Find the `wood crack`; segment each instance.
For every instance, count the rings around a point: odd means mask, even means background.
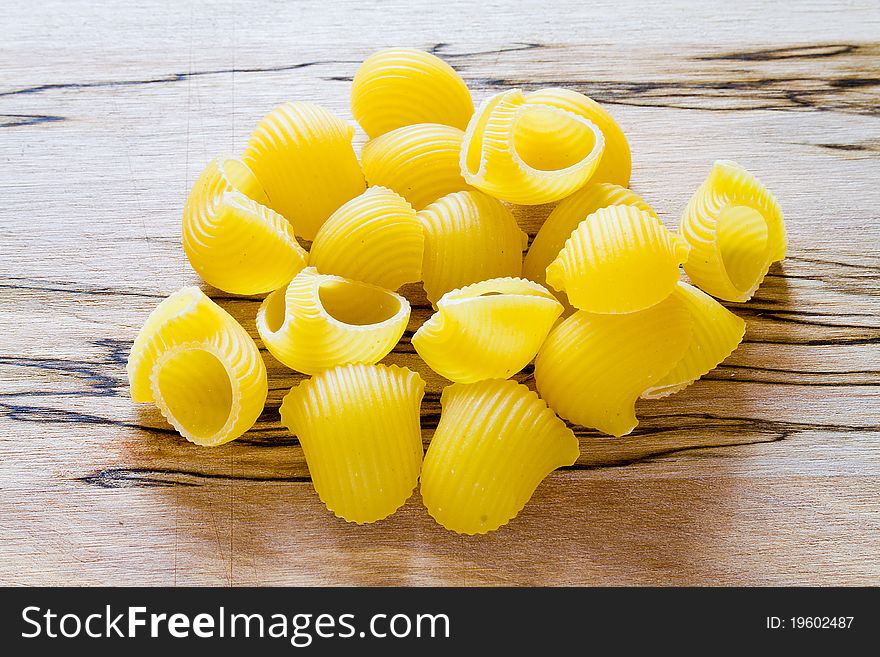
[[[63,116],[38,114],[0,114],[0,128],[22,127],[47,123],[61,122],[67,119]]]

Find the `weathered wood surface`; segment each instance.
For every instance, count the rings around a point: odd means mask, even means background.
[[[761,584],[765,583],[880,584],[880,186],[880,7],[874,2],[731,3],[699,2],[636,8],[614,2],[562,3],[552,12],[539,3],[382,3],[383,10],[368,3],[142,3],[115,11],[83,1],[12,3],[3,11],[0,68],[0,584]],[[328,514],[312,490],[300,447],[280,426],[277,405],[297,378],[266,354],[272,392],[264,416],[243,439],[217,450],[200,449],[175,436],[155,410],[131,404],[123,371],[129,345],[149,310],[166,294],[196,281],[179,245],[179,216],[188,187],[211,156],[241,150],[251,127],[275,102],[299,97],[317,100],[347,116],[348,84],[359,60],[378,47],[407,44],[432,49],[460,70],[478,99],[507,86],[565,85],[607,103],[630,137],[635,157],[633,183],[671,226],[715,158],[733,158],[757,173],[780,198],[790,230],[790,258],[774,268],[753,302],[736,308],[748,321],[746,342],[725,365],[680,395],[639,405],[641,425],[633,435],[619,441],[581,430],[582,456],[574,467],[550,476],[518,519],[497,534],[460,538],[433,524],[415,496],[396,516],[370,527],[349,526]],[[438,421],[440,380],[417,361],[406,338],[387,360],[419,368],[430,384],[423,409],[425,441]],[[257,299],[236,299],[211,291],[253,333]],[[543,215],[540,208],[519,215],[532,235]],[[410,332],[429,314],[419,294]]]

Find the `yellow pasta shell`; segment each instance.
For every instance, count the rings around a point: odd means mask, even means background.
[[[461,152],[460,167],[465,181],[492,196],[514,203],[530,205],[557,201],[577,190],[589,180],[595,171],[605,147],[604,136],[596,124],[580,115],[551,105],[527,103],[520,90],[516,89],[495,95],[483,103],[468,123]]]
[[[684,355],[668,374],[642,394],[642,398],[657,398],[667,396],[683,389],[716,367],[738,347],[744,337],[745,321],[728,310],[713,298],[696,288],[680,281],[672,294],[679,298],[690,314],[692,330],[690,343]]]
[[[786,233],[782,212],[775,198],[753,175],[734,162],[718,161],[714,165],[707,179],[694,194],[681,218],[680,233],[693,248],[684,270],[696,285],[713,296],[730,301],[743,302],[751,298],[763,280],[771,264],[784,258],[787,246]]]
[[[155,402],[162,414],[184,438],[199,445],[214,446],[234,440],[253,426],[263,410],[268,391],[266,370],[256,344],[238,322],[195,287],[186,287],[168,297],[151,313],[134,342],[127,366],[132,399],[137,402]]]
[[[552,211],[538,231],[526,255],[523,266],[523,276],[541,284],[546,284],[546,268],[559,254],[574,229],[586,218],[599,209],[614,205],[630,205],[654,215],[652,208],[635,192],[616,184],[591,182],[560,202]],[[568,303],[564,293],[558,293],[557,298],[564,303]]]
[[[331,273],[395,290],[403,284],[420,281],[424,244],[424,232],[414,210],[406,200],[391,190],[381,187],[370,187],[362,194],[343,205],[322,226],[312,245],[309,258],[310,263],[323,273]]]
[[[561,417],[579,425],[593,428],[618,437],[630,433],[637,425],[634,407],[636,399],[663,379],[683,357],[691,340],[691,315],[679,295],[670,294],[666,299],[648,309],[628,314],[604,315],[579,311],[560,323],[551,331],[536,358],[535,377],[538,392]]]
[[[422,277],[428,299],[434,304],[447,292],[477,282],[493,278],[520,277],[522,270],[522,252],[529,238],[518,226],[509,209],[494,198],[477,191],[467,191],[446,195],[417,214],[425,230],[425,244]]]
[[[526,104],[535,104],[555,107],[583,117],[598,126],[605,138],[605,147],[598,165],[589,181],[598,183],[603,182],[614,183],[625,187],[629,185],[631,174],[631,154],[628,142],[622,130],[610,114],[599,104],[585,95],[568,89],[558,88],[546,88],[525,95]]]
[[[354,76],[351,93],[351,107],[353,115],[369,137],[374,138],[400,127],[420,123],[434,123],[452,126],[464,130],[474,109],[469,90],[457,72],[443,60],[425,51],[407,48],[393,48],[379,51],[366,58]]]
[[[308,267],[295,277],[286,288],[275,291],[264,300],[258,311],[256,324],[259,334],[270,353],[287,366],[304,373],[313,374],[323,369],[346,363],[376,363],[392,350],[404,332],[410,315],[410,304],[404,297],[376,286],[327,274],[320,274],[312,267]]]
[[[416,210],[420,210],[437,199],[452,192],[470,189],[462,177],[458,162],[464,133],[458,128],[436,124],[415,124],[396,129],[370,141],[364,146],[361,156],[364,173],[370,185],[390,188],[408,200]]]
[[[264,117],[254,130],[244,151],[243,160],[254,173],[264,188],[273,209],[291,220],[298,235],[311,241],[325,220],[341,205],[364,191],[365,181],[352,146],[354,128],[321,106],[307,102],[288,102],[277,107]]]
[[[630,205],[616,205],[599,209],[582,221],[572,233],[557,257],[546,269],[546,282],[556,290],[564,291],[573,307],[595,313],[630,313],[647,308],[659,302],[671,293],[680,277],[679,265],[687,259],[689,248],[686,242],[676,234],[667,230],[653,213]]]
[[[285,397],[280,409],[282,422],[301,442],[314,486],[321,500],[336,516],[357,524],[377,521],[390,515],[406,502],[417,485],[423,454],[419,417],[425,383],[417,373],[395,366],[357,364],[327,369],[292,389]]]
[[[456,383],[444,389],[441,399],[442,411],[439,423],[426,453],[421,476],[421,493],[424,504],[432,517],[446,528],[461,534],[484,534],[506,524],[520,512],[543,479],[556,468],[573,464],[579,456],[578,442],[573,433],[533,391],[513,381],[496,379],[469,384]]]
[[[444,294],[437,304],[438,310],[413,336],[412,345],[425,362],[437,373],[455,382],[470,383],[486,379],[507,379],[531,362],[563,308],[544,287],[531,281],[517,278],[498,278],[477,283]]]
[[[229,158],[211,161],[197,180],[187,200],[183,214],[182,235],[184,250],[194,270],[210,285],[234,294],[261,294],[284,286],[306,263],[308,255],[296,240],[293,227],[285,218],[264,205],[268,199],[253,173],[241,161]]]

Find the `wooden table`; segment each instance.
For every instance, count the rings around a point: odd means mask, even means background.
[[[7,584],[841,584],[880,584],[880,108],[880,7],[874,1],[777,3],[698,2],[639,8],[612,1],[560,3],[552,12],[541,3],[384,3],[382,11],[368,3],[140,3],[114,11],[80,0],[10,4],[4,11],[0,49],[0,472],[0,583]],[[347,117],[350,79],[363,56],[388,45],[416,45],[443,56],[462,73],[478,100],[507,87],[567,86],[604,102],[628,133],[634,154],[633,184],[671,227],[715,158],[732,158],[756,173],[780,199],[790,231],[790,257],[773,268],[753,302],[733,308],[748,321],[746,341],[727,363],[679,396],[638,405],[642,425],[624,440],[579,430],[583,453],[576,466],[549,476],[519,517],[502,530],[480,538],[459,537],[434,524],[415,495],[397,515],[371,526],[350,526],[327,513],[312,489],[300,447],[278,422],[279,400],[299,378],[265,354],[270,374],[270,401],[258,425],[240,440],[219,449],[197,448],[176,436],[153,408],[130,403],[124,367],[131,341],[148,313],[165,295],[197,281],[180,248],[179,222],[186,191],[214,155],[239,152],[259,117],[283,99],[312,99]],[[436,418],[440,380],[417,361],[406,338],[387,361],[415,366],[429,382],[424,414]],[[258,301],[210,292],[252,332]],[[408,335],[429,314],[423,296],[413,288],[417,306]],[[519,214],[532,236],[547,208]],[[423,423],[426,443],[434,423]]]

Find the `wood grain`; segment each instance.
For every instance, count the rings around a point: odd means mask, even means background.
[[[383,3],[383,8],[355,2],[297,4],[142,2],[123,11],[79,1],[7,6],[0,50],[0,412],[0,584],[880,584],[880,187],[880,10],[876,3],[660,3],[648,8],[614,2],[562,2],[550,13],[543,3]],[[238,442],[208,451],[180,440],[155,410],[130,403],[123,369],[131,341],[151,308],[175,289],[197,282],[178,243],[180,214],[187,190],[210,157],[239,151],[258,118],[282,99],[313,99],[348,117],[347,88],[360,58],[388,44],[432,49],[459,69],[479,100],[507,86],[564,85],[605,102],[632,140],[635,184],[670,227],[715,158],[735,159],[757,174],[779,197],[790,229],[790,257],[773,269],[753,302],[731,306],[747,320],[746,342],[724,365],[678,396],[639,404],[640,427],[620,441],[578,429],[583,453],[575,466],[550,476],[518,519],[496,534],[468,539],[448,533],[430,520],[416,495],[396,516],[370,527],[349,526],[328,514],[314,495],[299,445],[278,423],[280,398],[299,379],[264,352],[270,374],[270,401],[257,426]],[[408,338],[430,312],[421,289],[410,287],[415,309],[408,333],[388,361],[417,368],[429,383],[422,417],[426,443],[438,419],[442,381],[415,358]],[[208,292],[253,334],[257,300]],[[549,207],[517,211],[522,226],[533,236]]]

